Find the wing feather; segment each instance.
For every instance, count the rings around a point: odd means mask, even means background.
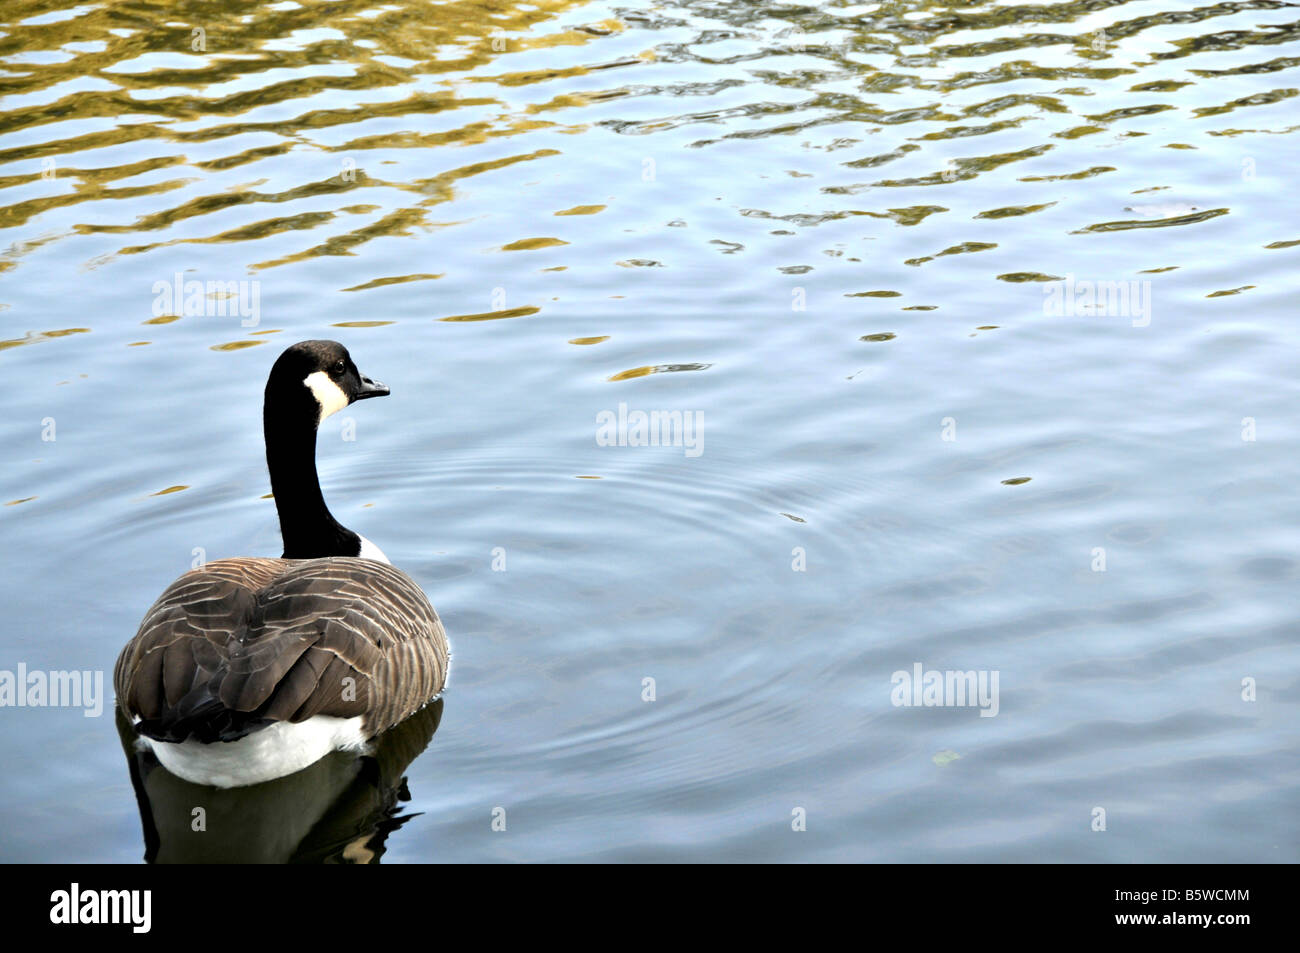
[[[448,643],[440,620],[420,588],[406,574],[386,564],[360,558],[332,557],[312,560],[238,559],[216,561],[182,575],[159,597],[118,659],[114,679],[116,692],[127,713],[140,720],[138,729],[161,740],[233,740],[276,720],[298,722],[319,714],[361,718],[368,737],[390,728],[424,706],[443,689],[448,663]]]

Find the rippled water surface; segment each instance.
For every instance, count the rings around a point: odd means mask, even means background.
[[[279,555],[278,529],[262,458],[260,391],[278,350],[304,337],[335,337],[394,394],[330,418],[319,437],[322,480],[335,515],[380,545],[429,592],[453,639],[453,673],[436,732],[388,802],[384,860],[1294,861],[1300,858],[1297,344],[1300,5],[1278,2],[863,3],[613,2],[64,2],[5,0],[0,29],[0,356],[4,379],[0,669],[106,671],[157,593],[201,556]],[[144,854],[140,817],[111,713],[29,707],[0,710],[0,850],[6,860],[136,861]],[[998,672],[999,712],[891,704],[892,673],[924,669]],[[602,447],[596,418],[620,409],[693,414],[701,444]]]

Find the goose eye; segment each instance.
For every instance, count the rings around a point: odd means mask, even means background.
[[[340,360],[334,365],[333,371],[336,376],[342,376],[346,369],[345,361]]]

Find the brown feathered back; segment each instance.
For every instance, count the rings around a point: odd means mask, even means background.
[[[362,718],[363,732],[370,738],[416,712],[442,691],[450,654],[443,625],[421,589],[404,572],[384,563],[350,556],[313,559],[236,558],[216,561],[182,575],[156,600],[116,663],[114,682],[118,700],[143,734],[163,741],[230,741],[275,721],[301,722],[315,715]]]

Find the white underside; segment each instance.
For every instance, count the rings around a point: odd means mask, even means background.
[[[360,549],[359,558],[365,558],[392,565],[390,561],[382,551],[374,543],[362,536],[359,536],[361,544]]]
[[[363,748],[366,740],[362,734],[361,717],[346,718],[318,715],[299,723],[278,722],[231,742],[202,743],[194,740],[179,743],[163,742],[144,738],[164,767],[172,773],[192,783],[227,788],[252,785],[288,775],[307,767],[334,750]]]

